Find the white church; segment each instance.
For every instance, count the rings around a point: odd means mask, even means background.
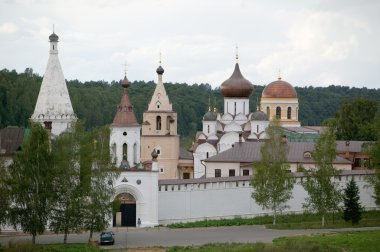
[[[110,226],[128,226],[149,227],[168,223],[193,221],[197,220],[255,216],[270,212],[262,209],[251,197],[252,189],[250,182],[254,167],[253,163],[260,159],[260,146],[266,137],[265,131],[272,119],[276,116],[286,130],[297,132],[311,132],[316,129],[301,126],[298,117],[299,107],[297,93],[293,86],[280,78],[266,86],[262,94],[261,104],[255,112],[249,111],[249,97],[255,89],[252,83],[243,77],[237,61],[231,77],[221,84],[221,91],[224,98],[224,111],[220,113],[210,107],[204,116],[202,130],[196,134],[194,143],[189,152],[180,149],[177,131],[177,113],[173,110],[162,80],[164,70],[160,63],[157,69],[158,82],[150,103],[144,115],[142,125],[137,120],[128,93],[129,83],[126,74],[121,82],[123,94],[110,127],[110,151],[114,164],[122,170],[119,178],[114,182],[115,194],[111,200],[119,199],[121,203],[120,210],[110,222]],[[48,63],[34,111],[31,120],[43,124],[54,138],[69,128],[77,119],[73,110],[63,73],[58,56],[58,36],[54,33],[49,36],[50,44],[50,53]],[[359,185],[362,205],[369,209],[375,207],[371,188],[365,187],[365,176],[373,171],[355,167],[361,143],[353,141],[350,143],[337,143],[337,156],[333,166],[342,171],[342,175],[333,179],[343,187],[351,179],[355,179]],[[314,148],[314,143],[302,143],[289,143],[290,150],[288,157],[292,172],[297,180],[293,193],[293,197],[288,203],[290,212],[301,212],[306,193],[299,183],[304,175],[298,169],[301,163],[303,167],[312,168],[315,164],[311,155]]]

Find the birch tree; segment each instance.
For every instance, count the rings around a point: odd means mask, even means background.
[[[283,141],[283,131],[279,126],[279,122],[275,121],[270,123],[269,127],[267,129],[268,138],[261,148],[261,161],[254,164],[254,174],[251,183],[253,188],[252,197],[263,209],[270,209],[273,213],[273,223],[275,226],[278,213],[287,207],[286,203],[292,196],[292,191],[294,184],[294,179],[289,171],[289,165],[287,162],[287,146],[286,141]]]
[[[333,167],[333,162],[336,157],[336,146],[334,133],[332,127],[328,127],[320,136],[315,145],[315,149],[312,156],[316,163],[315,168],[305,171],[306,178],[302,184],[302,185],[308,194],[306,201],[303,206],[306,209],[316,212],[322,216],[321,223],[324,227],[326,214],[336,210],[342,201],[342,195],[340,189],[338,188],[338,184],[334,183],[334,176],[339,176],[339,171]]]
[[[10,220],[15,228],[21,227],[24,232],[32,235],[32,242],[35,243],[35,239],[38,234],[42,234],[45,230],[50,214],[53,186],[52,181],[54,174],[51,168],[52,164],[48,134],[46,130],[39,124],[32,124],[29,137],[23,145],[21,151],[17,152],[13,163],[9,168],[9,181],[10,197],[12,201],[10,209]]]

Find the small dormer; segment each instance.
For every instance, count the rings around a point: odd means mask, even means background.
[[[312,153],[310,151],[306,151],[303,153],[303,157],[306,159],[311,159],[312,157]]]

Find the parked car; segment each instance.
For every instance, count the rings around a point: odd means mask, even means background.
[[[110,231],[105,231],[100,234],[100,244],[102,245],[109,244],[113,245],[115,241],[114,237],[114,233]]]

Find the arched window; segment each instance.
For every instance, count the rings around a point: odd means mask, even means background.
[[[116,161],[116,143],[113,143],[111,148],[112,156],[112,161],[115,165]]]
[[[206,158],[209,158],[209,152],[206,152]]]
[[[257,133],[259,133],[259,125],[257,125]]]
[[[161,116],[157,116],[156,119],[156,130],[161,130]]]
[[[267,106],[266,111],[268,117],[270,120],[270,108],[271,107]]]
[[[166,125],[166,129],[170,131],[170,124],[171,116],[167,116]]]
[[[236,102],[234,102],[234,115],[236,115]]]
[[[207,133],[210,133],[210,125],[207,125]]]
[[[126,143],[124,143],[123,146],[123,158],[124,160],[128,160],[128,147]]]
[[[281,119],[281,107],[276,107],[276,117],[277,119]]]
[[[291,107],[288,107],[287,112],[287,119],[291,119]]]
[[[137,144],[135,143],[133,147],[133,158],[134,160],[133,159],[134,164],[137,164]]]

